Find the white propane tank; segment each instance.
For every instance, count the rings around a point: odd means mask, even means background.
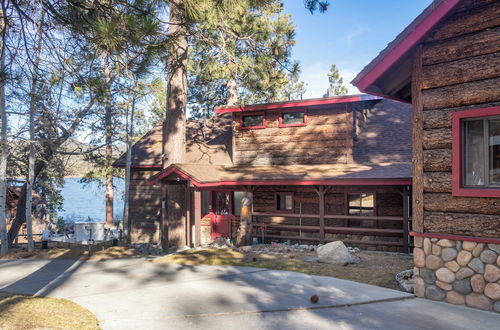
[[[103,241],[105,237],[105,230],[103,222],[75,222],[74,225],[74,230],[76,241],[80,243],[80,242],[87,243],[91,241],[97,242],[99,241]]]

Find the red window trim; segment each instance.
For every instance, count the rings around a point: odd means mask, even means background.
[[[275,192],[274,197],[274,208],[276,212],[285,213],[293,213],[294,211],[295,206],[294,199],[294,193],[292,192]],[[284,210],[278,209],[278,195],[291,196],[292,198],[292,208],[289,210]]]
[[[279,126],[280,128],[287,127],[295,127],[306,126],[307,124],[307,109],[296,109],[294,110],[288,110],[280,111],[279,114],[278,118],[279,120]],[[283,115],[287,113],[293,113],[295,112],[304,112],[304,121],[303,123],[293,124],[284,124],[283,121]]]
[[[262,129],[266,128],[266,115],[264,111],[259,111],[261,112],[256,112],[241,114],[240,117],[240,130],[247,130],[258,129]],[[254,116],[256,115],[262,115],[263,119],[262,121],[262,125],[258,126],[254,126],[246,127],[243,126],[243,117],[246,116]]]
[[[461,119],[496,116],[500,115],[500,107],[490,107],[488,108],[481,108],[454,112],[452,115],[452,195],[462,197],[496,197],[500,198],[500,189],[484,188],[466,188],[462,186],[463,169],[462,156],[463,152],[462,139],[462,134]]]

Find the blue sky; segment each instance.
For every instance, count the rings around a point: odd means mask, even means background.
[[[296,26],[296,39],[297,43],[293,50],[293,58],[301,62],[301,80],[308,84],[307,91],[303,98],[321,97],[328,87],[327,73],[332,63],[336,64],[343,76],[350,93],[358,93],[357,89],[349,83],[362,68],[367,64],[417,16],[433,1],[430,0],[330,0],[330,6],[327,12],[322,14],[316,13],[312,15],[304,8],[302,0],[285,0],[285,12],[291,14]]]

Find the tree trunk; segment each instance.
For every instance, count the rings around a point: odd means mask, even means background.
[[[0,81],[0,115],[2,122],[1,121],[0,138],[0,146],[1,150],[0,159],[0,242],[1,246],[0,251],[0,255],[6,254],[8,250],[7,219],[6,215],[7,207],[7,184],[6,180],[7,178],[6,171],[7,167],[8,149],[7,134],[8,120],[5,105],[5,77],[4,72],[5,54],[4,41],[6,36],[5,15],[2,8],[0,20],[1,41],[0,50],[0,77],[2,77]]]
[[[227,85],[227,94],[226,105],[229,106],[234,106],[238,104],[239,100],[238,90],[238,86],[236,82],[233,78],[232,78],[228,80]]]
[[[114,199],[113,192],[113,181],[112,164],[113,160],[112,139],[113,132],[112,125],[111,87],[110,85],[111,77],[111,69],[109,63],[109,52],[105,51],[103,55],[104,61],[105,94],[104,102],[105,114],[105,162],[106,166],[105,171],[106,171],[105,178],[105,217],[106,225],[109,229],[114,227],[113,201]]]
[[[126,156],[125,179],[125,192],[124,211],[122,223],[122,228],[124,233],[125,241],[129,243],[129,207],[130,185],[131,170],[132,150],[133,124],[134,120],[135,108],[135,100],[136,102],[135,95],[132,99],[132,103],[130,116],[127,116],[127,151]]]
[[[170,3],[170,13],[168,33],[169,37],[167,68],[168,73],[167,88],[167,109],[163,132],[163,153],[164,151],[163,164],[167,168],[170,164],[183,163],[185,159],[186,103],[187,105],[187,56],[188,52],[187,31],[184,8],[184,0],[172,0]],[[162,240],[163,249],[168,249],[168,245],[180,247],[186,244],[183,225],[184,215],[183,216],[185,192],[183,185],[167,185],[167,210],[168,234],[163,232],[163,237],[168,237],[168,240]]]
[[[252,211],[253,201],[252,194],[248,191],[245,196],[242,200],[241,206],[240,225],[236,242],[237,246],[251,245],[252,241]]]
[[[35,175],[35,122],[37,102],[37,92],[39,68],[42,44],[44,17],[45,12],[41,4],[37,35],[34,58],[33,71],[30,94],[29,115],[29,149],[28,172],[28,179],[26,183],[26,200],[25,207],[28,248],[30,252],[34,250],[34,246],[32,228],[32,203],[33,187]]]

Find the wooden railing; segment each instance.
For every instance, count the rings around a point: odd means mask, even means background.
[[[331,215],[323,214],[323,219],[339,220],[343,221],[344,226],[330,226],[322,225],[325,221],[319,221],[319,226],[295,224],[287,224],[275,222],[272,218],[297,219],[316,219],[321,220],[321,215],[313,214],[273,213],[253,212],[253,236],[268,239],[290,240],[301,241],[313,241],[321,243],[338,240],[334,239],[325,238],[323,233],[336,234],[372,236],[395,237],[401,238],[402,242],[390,241],[372,241],[348,239],[340,239],[345,243],[354,244],[377,245],[392,246],[403,247],[404,252],[408,252],[408,246],[409,221],[408,217],[382,216],[362,216],[340,215]],[[353,220],[364,221],[368,220],[376,223],[375,227],[371,228],[361,227],[349,227],[349,220]],[[399,222],[398,228],[378,228],[380,223],[385,222]],[[319,237],[302,236],[301,232],[310,232],[319,233]],[[281,231],[293,232],[297,232],[300,234],[296,236],[281,235]]]

